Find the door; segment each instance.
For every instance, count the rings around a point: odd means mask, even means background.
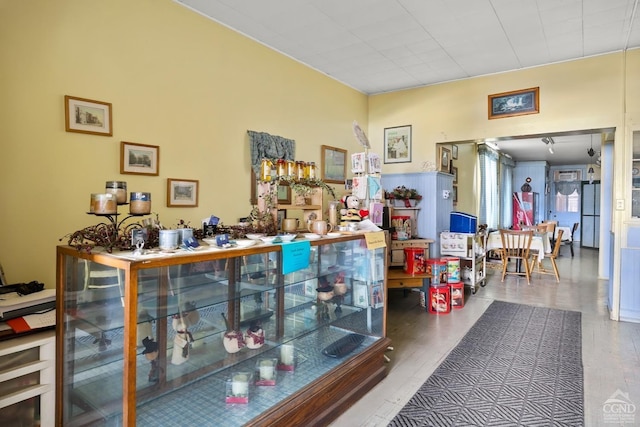
[[[594,181],[593,183],[585,182],[582,183],[582,198],[581,221],[580,231],[581,235],[580,247],[591,248],[599,248],[600,222],[600,181]]]

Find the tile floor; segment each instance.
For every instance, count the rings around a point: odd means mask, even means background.
[[[556,283],[554,276],[533,274],[530,286],[523,277],[508,276],[502,284],[499,271],[489,271],[486,287],[480,288],[475,295],[467,295],[465,307],[449,314],[436,316],[425,312],[419,305],[419,294],[414,292],[405,297],[402,291],[393,290],[389,295],[387,333],[393,342],[393,350],[387,353],[391,360],[388,366],[388,376],[351,408],[332,423],[331,427],[386,426],[476,321],[493,300],[499,300],[582,312],[582,331],[585,390],[585,426],[612,426],[621,424],[605,417],[603,408],[605,401],[618,391],[628,394],[629,400],[638,408],[637,413],[628,413],[632,421],[626,425],[640,425],[640,324],[610,321],[606,303],[608,282],[597,279],[597,250],[576,248],[575,258],[571,258],[569,248],[563,248],[558,261],[561,277],[560,284]]]

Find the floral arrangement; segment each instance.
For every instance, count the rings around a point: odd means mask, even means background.
[[[398,186],[389,192],[385,192],[385,198],[389,199],[406,200],[413,199],[417,200],[421,200],[422,196],[418,192],[416,189],[408,188],[404,186]]]

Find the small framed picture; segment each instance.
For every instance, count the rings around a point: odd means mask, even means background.
[[[451,168],[451,172],[453,175],[453,184],[457,184],[458,182],[458,169],[457,167],[453,167]]]
[[[439,155],[438,170],[442,172],[449,172],[449,169],[451,157],[451,153],[449,149],[443,146],[439,146]]]
[[[384,164],[411,162],[411,125],[404,125],[406,126],[401,126],[384,129]]]
[[[198,192],[199,180],[174,179],[170,178],[167,181],[167,207],[198,207]]]
[[[457,185],[454,185],[453,188],[453,202],[455,205],[458,201],[458,189]]]
[[[488,95],[488,118],[492,119],[531,114],[537,114],[540,112],[539,103],[539,87],[525,89]]]
[[[65,130],[68,132],[74,132],[107,136],[112,136],[112,104],[110,103],[75,97],[65,95]]]
[[[321,176],[322,180],[328,183],[344,183],[346,176],[346,163],[347,150],[329,146],[323,145],[322,144],[321,149],[322,154],[321,159],[322,160],[321,169],[322,174]]]
[[[277,186],[277,202],[280,204],[291,204],[291,189],[289,185],[282,185],[282,184]]]
[[[278,210],[277,211],[276,224],[277,230],[281,230],[283,221],[286,217],[286,210],[284,209],[280,209]]]
[[[365,282],[354,283],[353,294],[353,302],[356,307],[365,308],[369,306],[368,290],[368,286]]]
[[[120,158],[120,174],[127,174],[150,175],[156,176],[159,175],[159,147],[151,145],[139,144],[129,142],[121,141]]]
[[[452,153],[452,158],[453,160],[457,160],[458,158],[458,146],[456,145],[452,145],[452,149],[451,147]]]
[[[375,284],[371,286],[371,303],[370,303],[373,308],[379,308],[383,306],[384,304],[384,292],[383,288],[381,284]]]

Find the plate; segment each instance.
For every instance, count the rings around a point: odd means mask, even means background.
[[[304,236],[307,239],[312,240],[316,240],[321,238],[322,237],[318,234],[312,233],[305,233]]]
[[[257,240],[245,239],[239,239],[235,240],[235,244],[236,243],[238,247],[248,247],[252,246],[257,243]]]
[[[278,237],[276,236],[264,236],[259,239],[266,243],[274,243]]]
[[[289,242],[295,239],[298,236],[295,234],[285,234],[277,236],[284,242]]]
[[[331,237],[340,237],[342,234],[338,232],[330,232],[326,234],[328,235],[326,236]]]
[[[248,233],[250,234],[246,234],[246,236],[248,239],[255,240],[259,240],[266,235],[262,233]]]

